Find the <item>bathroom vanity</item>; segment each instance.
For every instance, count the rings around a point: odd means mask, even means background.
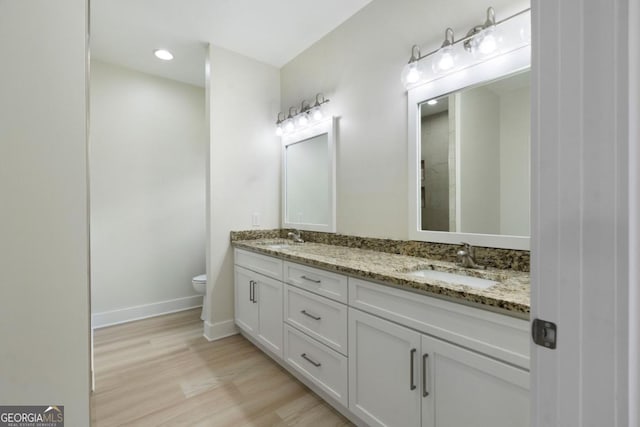
[[[292,244],[289,240],[258,240],[235,241],[235,322],[246,337],[356,424],[375,426],[526,426],[529,422],[529,326],[528,320],[529,278],[527,273],[510,270],[467,270],[448,262],[317,243]],[[461,275],[495,283],[483,289],[485,283],[465,285],[455,283]],[[422,271],[438,271],[442,276],[422,275]]]

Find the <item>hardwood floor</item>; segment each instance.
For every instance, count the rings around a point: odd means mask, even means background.
[[[350,422],[339,414],[276,363],[240,335],[209,343],[202,335],[202,326],[197,309],[96,330],[94,340],[96,389],[91,398],[93,426],[221,426],[351,426]]]

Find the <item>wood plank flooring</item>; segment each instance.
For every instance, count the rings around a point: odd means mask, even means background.
[[[350,422],[339,414],[281,367],[240,335],[209,343],[202,335],[202,323],[197,309],[96,330],[94,340],[96,389],[91,398],[93,427],[119,426],[200,426],[204,427],[275,426],[352,426]]]

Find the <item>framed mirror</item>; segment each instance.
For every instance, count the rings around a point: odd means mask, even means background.
[[[409,185],[410,239],[417,240],[457,244],[465,242],[478,246],[529,250],[530,228],[530,86],[529,82],[530,48],[515,51],[446,76],[421,86],[409,90]]]
[[[284,228],[293,228],[301,230],[332,232],[336,232],[335,193],[335,119],[331,118],[314,124],[309,127],[283,136],[282,179],[282,222]]]

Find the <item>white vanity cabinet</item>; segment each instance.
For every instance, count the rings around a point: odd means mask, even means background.
[[[350,305],[386,317],[384,319],[353,308],[349,308],[349,409],[371,426],[476,427],[524,427],[529,425],[529,372],[523,365],[528,366],[528,356],[524,355],[522,344],[527,341],[526,321],[463,306],[449,307],[451,303],[417,295],[353,278],[350,282],[349,297]],[[484,342],[477,339],[502,328],[521,339]],[[456,340],[451,342],[426,334],[425,330]],[[488,349],[502,360],[480,353]],[[448,320],[450,309],[454,312],[457,321]],[[503,359],[518,361],[522,366],[515,366]]]
[[[284,265],[285,292],[284,301],[285,335],[285,361],[296,371],[346,409],[348,405],[348,377],[347,300],[348,280],[346,276],[286,261]]]
[[[251,270],[256,264],[260,270],[281,277],[282,273],[282,262],[277,259],[243,251],[236,251],[235,279],[235,323],[249,335],[254,338],[279,358],[283,358],[283,283],[279,280]],[[279,262],[281,269],[276,268]],[[270,268],[264,269],[265,264]]]
[[[262,347],[298,378],[358,425],[400,427],[525,427],[529,425],[529,322],[524,320],[316,268],[236,248],[235,285],[236,323],[250,339]]]
[[[393,323],[353,309],[349,309],[349,409],[370,426],[386,426],[419,427],[421,418],[420,409],[421,402],[418,387],[418,363],[421,342],[419,333]]]
[[[422,397],[422,427],[450,427],[465,426],[488,427],[529,427],[529,372],[456,345],[425,335],[421,335],[421,354],[415,369],[419,373],[421,386],[418,394]]]

